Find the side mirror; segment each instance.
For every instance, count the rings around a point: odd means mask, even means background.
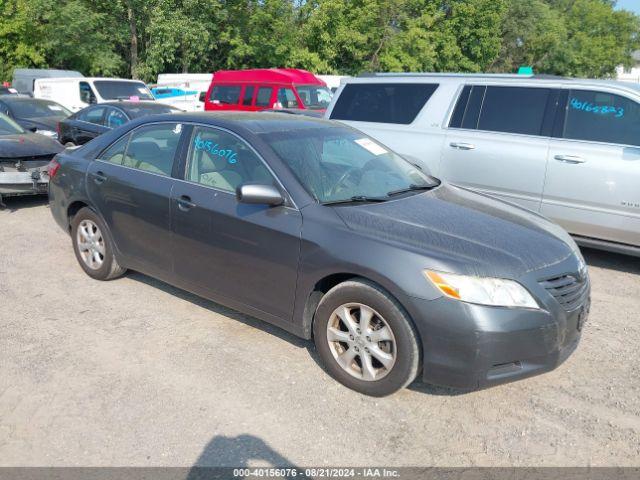
[[[278,189],[272,185],[260,184],[245,184],[240,186],[236,190],[236,197],[239,202],[249,204],[259,204],[273,206],[278,206],[284,204],[284,198]]]

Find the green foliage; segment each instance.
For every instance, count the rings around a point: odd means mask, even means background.
[[[299,67],[322,73],[357,74],[364,71],[516,71],[520,65],[532,65],[536,72],[581,76],[606,77],[612,74],[617,64],[630,64],[632,51],[638,47],[639,18],[629,12],[614,10],[614,1],[604,0],[0,0],[0,79],[10,79],[14,67],[31,67],[76,69],[88,75],[135,76],[151,82],[162,72],[207,72],[222,69],[261,67]]]

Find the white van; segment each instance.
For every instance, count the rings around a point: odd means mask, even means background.
[[[186,111],[200,111],[204,110],[204,98],[213,78],[213,73],[202,74],[188,73],[182,74],[159,74],[157,84],[152,90],[153,95],[158,101]]]
[[[87,106],[93,104],[116,100],[155,100],[147,86],[142,81],[113,78],[43,78],[35,80],[34,91],[34,97],[55,101],[72,111],[78,111]]]

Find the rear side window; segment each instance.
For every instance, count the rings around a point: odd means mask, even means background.
[[[130,136],[130,134],[127,134],[114,143],[99,155],[98,159],[108,162],[120,165],[122,164],[125,152]]]
[[[397,124],[411,124],[437,88],[438,84],[381,83],[379,84],[349,84],[345,86],[334,107],[331,114],[331,119]]]
[[[174,123],[162,123],[164,124],[151,125],[145,126],[135,130],[131,135],[131,139],[127,148],[124,160],[123,165],[133,168],[154,173],[161,175],[170,176],[172,171],[175,156],[182,130],[182,125]]]
[[[533,135],[541,135],[547,103],[552,89],[519,87],[495,87],[489,86],[486,91],[478,123],[478,130]]]
[[[240,96],[241,90],[241,86],[229,86],[219,85],[213,87],[211,94],[210,100],[214,103],[225,105],[234,105],[239,103]]]
[[[97,107],[95,108],[91,108],[86,110],[79,114],[78,119],[82,121],[99,125],[104,125],[103,118],[106,108],[104,107]]]
[[[486,91],[486,86],[465,86],[457,102],[448,127],[454,128],[473,129],[477,129],[480,112]]]
[[[272,87],[260,87],[258,90],[257,96],[255,104],[256,106],[265,107],[269,107],[273,106],[270,103],[272,92]]]
[[[634,101],[621,96],[604,92],[573,90],[569,94],[566,112],[564,138],[571,139],[640,146],[640,105]]]
[[[243,106],[251,106],[254,93],[254,87],[252,86],[246,86],[244,92],[242,103]]]

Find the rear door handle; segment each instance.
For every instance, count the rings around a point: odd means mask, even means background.
[[[475,145],[468,143],[452,142],[451,144],[450,142],[450,147],[461,150],[473,150],[475,149]]]
[[[94,182],[99,185],[103,183],[107,180],[107,176],[101,171],[97,171],[95,174]]]
[[[196,204],[192,202],[190,197],[185,195],[181,195],[177,200],[178,206],[180,210],[185,211],[185,212],[190,210],[191,209],[196,207]]]
[[[558,161],[567,163],[572,164],[576,164],[585,163],[586,161],[585,159],[579,156],[573,155],[556,155],[555,154],[554,159]]]

